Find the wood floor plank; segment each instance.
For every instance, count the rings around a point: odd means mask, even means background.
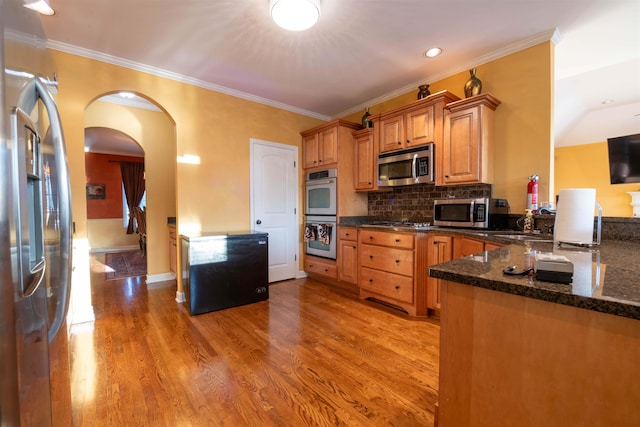
[[[73,418],[75,426],[432,426],[438,385],[439,325],[434,321],[412,319],[392,309],[359,299],[348,291],[307,279],[285,281],[270,286],[270,300],[191,317],[186,307],[174,301],[175,285],[148,289],[141,278],[104,281],[104,275],[94,271],[92,275],[92,302],[96,317],[93,328],[73,328],[70,336]],[[101,262],[98,254],[92,264]]]

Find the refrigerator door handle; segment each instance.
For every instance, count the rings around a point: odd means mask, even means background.
[[[41,76],[36,76],[26,84],[18,99],[18,105],[26,111],[30,111],[34,108],[37,98],[41,99],[49,117],[50,127],[54,150],[56,168],[58,172],[58,192],[60,212],[60,255],[59,259],[61,264],[60,273],[59,293],[52,322],[49,326],[48,337],[49,343],[53,340],[61,328],[67,313],[70,295],[70,290],[72,255],[71,246],[72,242],[71,231],[72,222],[70,181],[66,150],[61,121],[55,101],[47,88],[47,80]],[[36,97],[32,96],[35,92]]]
[[[31,269],[31,273],[34,275],[27,288],[27,289],[22,292],[22,297],[28,297],[32,296],[41,284],[45,274],[46,270],[46,260],[42,259],[35,267]]]

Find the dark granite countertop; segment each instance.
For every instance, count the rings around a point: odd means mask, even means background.
[[[640,244],[632,242],[614,241],[603,241],[601,245],[594,249],[559,247],[553,243],[541,242],[531,242],[511,244],[495,250],[476,255],[469,256],[431,267],[428,273],[433,277],[484,288],[542,300],[640,320]],[[566,256],[574,265],[573,283],[569,284],[554,283],[536,280],[534,275],[522,276],[508,276],[503,273],[504,268],[512,265],[525,266],[536,252],[549,253]],[[504,239],[492,238],[488,235],[485,239],[503,243]]]
[[[592,249],[556,246],[551,235],[533,235],[511,230],[460,229],[445,227],[426,227],[419,229],[412,227],[371,225],[371,217],[346,217],[340,219],[340,226],[373,227],[390,231],[415,232],[432,232],[456,234],[505,245],[501,248],[475,255],[465,257],[431,267],[428,273],[433,277],[498,291],[640,320],[640,244],[637,240],[638,218],[624,219],[606,218],[613,225],[620,223],[621,227],[609,233],[603,232],[603,239],[600,245]],[[570,259],[574,266],[573,282],[569,284],[554,283],[536,280],[534,276],[507,276],[502,272],[506,267],[514,265],[524,267],[537,252],[563,255]],[[519,236],[533,240],[517,240]]]

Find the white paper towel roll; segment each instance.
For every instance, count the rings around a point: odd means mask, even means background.
[[[560,190],[558,199],[554,229],[554,242],[561,242],[584,243],[593,243],[594,218],[594,211],[596,203],[596,190],[589,188],[578,188],[576,189],[564,189]]]

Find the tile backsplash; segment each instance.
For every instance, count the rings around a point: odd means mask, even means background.
[[[432,184],[418,184],[407,186],[394,187],[389,191],[368,192],[368,216],[386,219],[394,219],[428,221],[433,220],[433,199],[453,197],[462,198],[492,197],[492,186],[487,184],[448,186],[436,186]]]

